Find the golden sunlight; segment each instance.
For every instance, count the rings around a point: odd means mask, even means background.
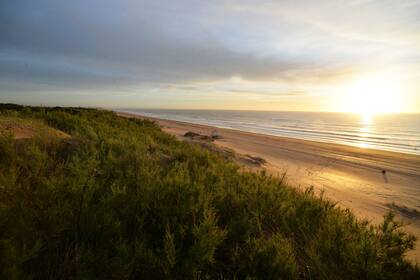
[[[385,76],[374,76],[360,79],[350,84],[344,88],[341,103],[342,101],[342,111],[369,115],[381,113],[390,113],[399,111],[403,108],[400,108],[401,103],[399,99],[399,89],[397,84],[392,78]]]

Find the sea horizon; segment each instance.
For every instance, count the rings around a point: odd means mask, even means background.
[[[420,155],[420,113],[393,113],[366,115],[354,113],[338,112],[278,111],[242,110],[182,109],[160,109],[120,108],[113,111],[130,113],[150,117],[213,126],[219,128],[224,128],[269,135],[330,143],[334,143],[365,148]]]

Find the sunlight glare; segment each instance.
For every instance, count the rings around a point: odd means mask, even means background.
[[[371,131],[371,127],[373,123],[373,118],[371,114],[363,114],[361,117],[360,122],[359,135],[358,133],[359,138],[359,142],[357,144],[358,147],[365,148],[370,148],[369,139]]]
[[[386,76],[376,76],[372,77],[363,78],[349,85],[344,88],[342,101],[343,111],[362,114],[366,116],[381,113],[390,113],[399,111],[398,89],[396,83]]]

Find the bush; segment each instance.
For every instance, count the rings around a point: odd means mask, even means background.
[[[9,279],[189,279],[193,278],[264,279],[356,279],[416,279],[420,276],[418,268],[405,260],[404,255],[414,244],[414,237],[403,232],[391,214],[386,217],[383,224],[376,227],[357,219],[347,210],[342,210],[327,200],[315,197],[312,190],[302,192],[284,185],[280,179],[261,174],[240,171],[234,163],[195,145],[181,142],[163,132],[152,122],[145,120],[121,118],[111,112],[95,110],[68,108],[25,108],[8,106],[0,112],[4,115],[16,108],[16,117],[34,119],[70,134],[71,138],[50,140],[46,134],[23,141],[13,141],[12,137],[0,139],[0,278]]]

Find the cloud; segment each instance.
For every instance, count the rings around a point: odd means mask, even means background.
[[[11,75],[22,75],[30,80],[48,79],[53,82],[79,81],[83,84],[90,80],[96,84],[109,79],[123,82],[166,81],[212,79],[221,79],[233,76],[240,76],[246,79],[275,79],[289,76],[295,71],[313,69],[316,75],[322,66],[295,57],[262,57],[257,53],[242,53],[223,45],[221,41],[203,40],[199,42],[183,40],[167,32],[159,21],[149,21],[147,11],[142,10],[140,4],[128,1],[128,5],[139,12],[127,19],[122,16],[117,17],[108,11],[98,10],[84,6],[83,2],[67,4],[55,1],[38,1],[23,5],[23,1],[13,1],[1,9],[0,20],[0,49],[7,54],[0,57],[1,69]],[[102,18],[91,16],[96,12],[101,12]],[[93,1],[100,7],[100,1]],[[188,28],[182,32],[189,33]]]
[[[294,90],[293,86],[311,84],[315,87],[350,77],[377,65],[405,63],[420,56],[416,50],[419,45],[419,1],[355,1],[221,1],[136,1],[132,0],[118,1],[63,1],[49,0],[29,1],[15,0],[0,2],[0,92],[13,88],[31,87],[49,90],[94,90],[124,88],[129,91],[135,88],[162,88],[166,85],[176,85],[177,90],[200,90],[196,84],[200,82],[225,82],[234,77],[261,83],[289,84],[289,89],[284,93],[300,91],[301,86]],[[246,89],[236,88],[237,93]]]

